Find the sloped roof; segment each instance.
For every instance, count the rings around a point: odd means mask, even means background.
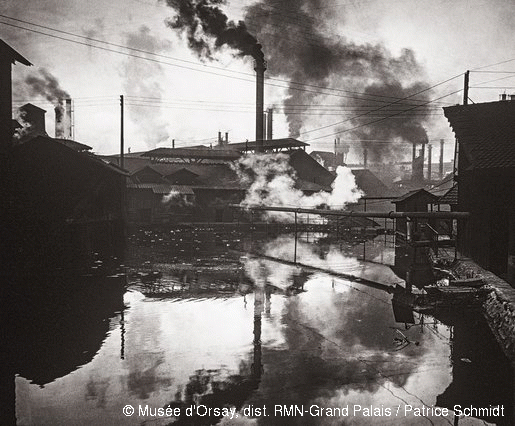
[[[450,124],[460,144],[460,154],[464,153],[470,161],[470,168],[479,169],[506,168],[515,168],[515,101],[500,101],[495,102],[466,105],[458,105],[444,108],[444,113]]]
[[[31,151],[45,146],[60,147],[62,150],[70,155],[80,156],[82,160],[91,162],[107,170],[126,176],[129,174],[126,171],[115,164],[109,162],[104,159],[89,152],[79,151],[62,143],[58,140],[47,136],[39,135],[22,144],[15,145],[14,150],[19,153],[26,155]]]
[[[355,178],[356,184],[360,190],[364,193],[365,197],[391,197],[393,198],[399,195],[398,191],[390,188],[381,181],[374,173],[367,169],[355,169],[351,171]]]
[[[54,140],[71,148],[77,151],[87,151],[92,150],[92,147],[70,139],[58,138],[54,138]]]
[[[325,151],[312,151],[309,155],[313,157],[314,159],[318,161],[318,159],[322,160],[323,162],[323,166],[327,168],[328,167],[335,167],[339,165],[340,165],[338,158],[333,152]],[[338,157],[341,159],[341,155]]]
[[[21,111],[39,111],[45,113],[47,111],[31,103],[26,103],[28,104],[25,104],[18,109]]]
[[[397,203],[402,202],[412,197],[416,196],[420,196],[425,195],[428,199],[437,201],[438,197],[436,195],[432,194],[424,189],[418,189],[409,192],[396,199],[391,202],[393,203]]]
[[[13,65],[17,61],[27,66],[31,66],[32,64],[25,58],[10,46],[2,40],[0,38],[0,55],[4,55],[10,58],[10,59]]]
[[[447,191],[444,195],[439,198],[438,203],[441,204],[458,205],[458,185],[456,182],[453,187]]]

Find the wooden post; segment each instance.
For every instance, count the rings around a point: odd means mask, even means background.
[[[124,166],[124,96],[120,94],[120,115],[121,113],[120,120],[120,166],[123,170]]]
[[[297,212],[295,212],[295,226],[294,231],[295,235],[294,240],[294,263],[296,263],[297,251]]]

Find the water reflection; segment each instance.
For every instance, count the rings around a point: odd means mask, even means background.
[[[401,405],[451,407],[455,404],[502,404],[513,419],[513,372],[488,332],[470,319],[460,324],[449,317],[436,319],[409,312],[400,313],[392,307],[392,293],[326,274],[247,255],[212,252],[211,258],[194,257],[180,262],[165,259],[165,250],[148,264],[147,248],[128,261],[128,287],[121,300],[122,292],[86,300],[83,296],[53,304],[45,303],[32,313],[19,311],[16,318],[27,314],[11,332],[11,340],[17,339],[15,356],[11,357],[11,407],[16,395],[16,415],[19,425],[152,424],[260,424],[264,425],[393,424],[453,424],[454,417],[421,416],[367,418],[361,415],[352,418],[273,415],[275,406],[340,407],[356,405],[392,408]],[[398,284],[398,277],[378,265],[368,266],[334,247],[310,249],[310,245],[298,244],[298,256],[304,261],[381,280],[390,285]],[[148,406],[154,409],[168,407],[180,409],[176,417],[158,418],[150,413],[126,417],[121,412],[126,404]],[[213,410],[209,415],[188,416],[186,409],[192,405],[236,410],[238,423]],[[264,248],[276,255],[288,255],[291,239]],[[19,334],[29,323],[39,331]],[[267,407],[267,416],[247,409]],[[153,275],[133,274],[143,270],[160,272]],[[483,424],[481,420],[468,419],[462,424]],[[488,349],[476,351],[485,342]],[[402,347],[396,343],[405,338]]]

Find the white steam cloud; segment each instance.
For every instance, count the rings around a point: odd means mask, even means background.
[[[281,207],[316,208],[320,207],[329,208],[343,208],[346,204],[355,202],[362,196],[362,192],[357,188],[354,176],[349,168],[339,166],[336,171],[337,175],[331,186],[331,192],[321,191],[308,196],[295,187],[295,171],[288,162],[289,158],[286,154],[252,154],[244,156],[235,164],[235,170],[242,182],[249,185],[245,199],[239,204],[243,207],[272,206]],[[291,221],[292,213],[280,212],[267,212],[267,217],[282,221]]]

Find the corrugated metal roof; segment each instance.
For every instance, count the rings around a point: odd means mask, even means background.
[[[515,168],[515,101],[501,101],[495,102],[467,105],[460,105],[444,108],[444,112],[460,144],[460,152],[467,156],[471,164],[470,168],[479,169],[506,168]]]

